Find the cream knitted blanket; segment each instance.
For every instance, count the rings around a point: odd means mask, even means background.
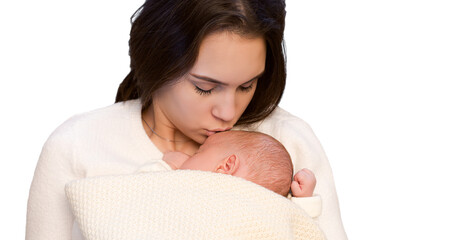
[[[313,220],[299,207],[287,199],[251,182],[232,176],[208,172],[185,170],[139,173],[129,175],[109,176],[83,179],[71,182],[66,185],[65,191],[75,217],[86,239],[91,240],[119,239],[128,240],[169,239],[307,239],[321,240],[326,238]]]

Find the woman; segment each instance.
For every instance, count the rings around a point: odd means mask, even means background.
[[[96,176],[132,173],[153,159],[162,158],[164,152],[179,151],[192,155],[209,135],[234,128],[256,130],[272,135],[284,144],[292,157],[295,171],[307,167],[315,173],[317,179],[316,196],[311,198],[297,198],[296,201],[323,207],[317,220],[328,239],[347,239],[341,223],[336,193],[330,167],[318,141],[306,123],[277,107],[284,89],[286,76],[283,47],[283,37],[285,14],[285,1],[254,1],[214,0],[210,1],[149,0],[134,14],[130,41],[131,71],[119,86],[115,105],[73,117],[57,128],[45,144],[36,169],[30,192],[27,219],[26,239],[82,239],[80,231],[75,223],[64,194],[64,185],[71,180]],[[301,173],[294,176],[301,184]]]

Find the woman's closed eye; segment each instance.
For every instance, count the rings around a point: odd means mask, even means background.
[[[243,92],[248,92],[252,90],[253,86],[254,83],[252,83],[256,80],[253,81],[248,84],[246,84],[239,86],[239,90]]]
[[[208,88],[206,90],[206,88],[198,86],[198,84],[194,84],[195,90],[198,94],[203,95],[209,95],[219,86]],[[242,92],[249,92],[252,90],[253,86],[255,80],[248,83],[242,85],[238,87],[238,90]]]
[[[198,94],[203,95],[207,95],[211,94],[211,93],[214,88],[208,89],[209,90],[202,89],[196,85],[195,86],[195,90]]]

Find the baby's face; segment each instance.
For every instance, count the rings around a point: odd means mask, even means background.
[[[218,137],[212,137],[209,137],[194,155],[184,162],[180,169],[186,169],[208,171],[215,171],[219,165],[225,158],[229,156],[227,152],[228,148],[224,142],[220,141]]]

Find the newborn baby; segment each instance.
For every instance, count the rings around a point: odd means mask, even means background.
[[[228,131],[215,134],[209,137],[192,157],[180,152],[169,152],[165,154],[163,158],[164,162],[159,164],[162,169],[186,169],[208,171],[236,176],[253,182],[273,191],[283,196],[287,196],[291,187],[294,196],[299,197],[311,197],[315,186],[315,179],[313,173],[307,170],[302,170],[303,181],[296,179],[292,182],[293,167],[291,159],[288,153],[282,144],[270,136],[262,133],[242,131]],[[157,165],[155,170],[159,170]]]

